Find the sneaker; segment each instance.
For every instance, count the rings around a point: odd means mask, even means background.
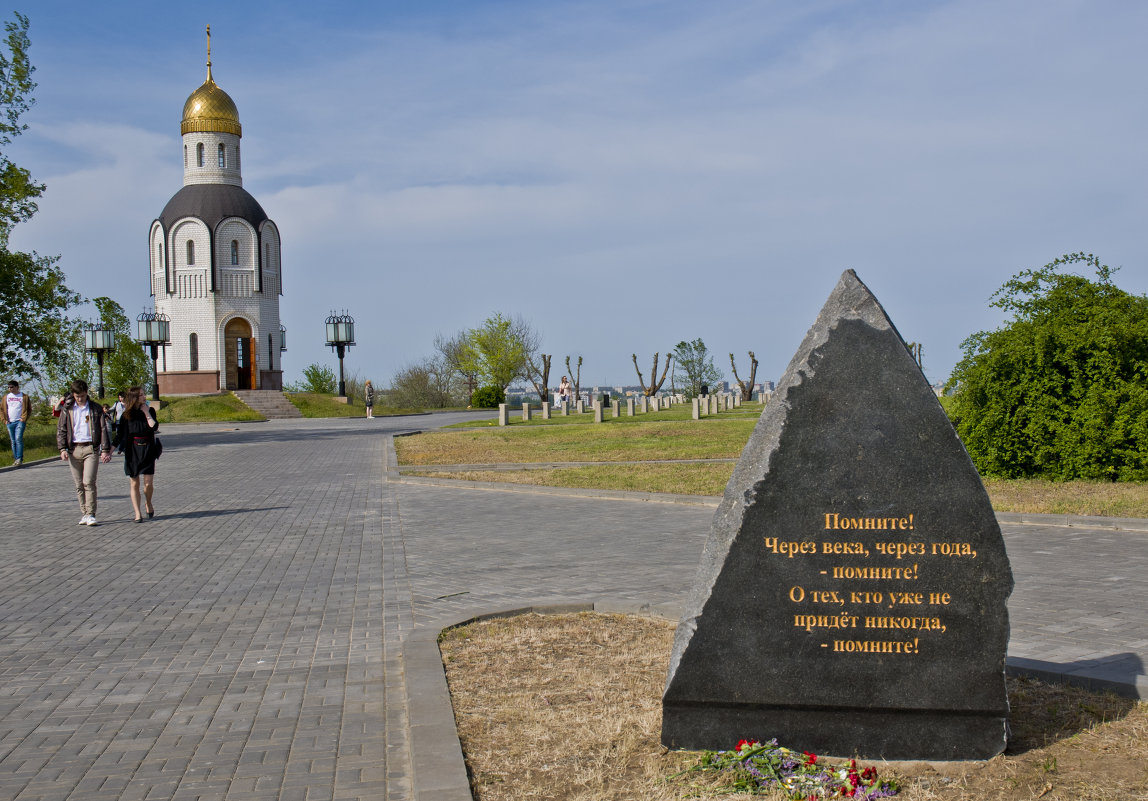
[[[17,467],[22,465],[22,459],[15,459],[14,462],[14,466],[18,466]]]
[[[94,526],[98,526],[99,524],[94,515],[87,515],[87,521],[86,525],[90,527]]]
[[[78,525],[88,525],[89,515],[85,514],[80,519],[78,522]]]

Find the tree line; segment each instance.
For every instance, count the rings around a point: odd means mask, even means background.
[[[564,364],[573,397],[582,396],[583,355],[570,353],[555,363],[556,354],[544,352],[542,334],[524,318],[496,312],[475,327],[435,337],[432,354],[397,370],[383,396],[387,405],[402,408],[442,408],[467,405],[488,409],[506,401],[506,390],[517,381],[529,382],[540,402],[550,400],[557,386],[560,366]],[[702,338],[681,342],[663,356],[655,353],[653,370],[648,381],[638,365],[637,354],[633,355],[638,382],[647,396],[666,389],[693,397],[725,380]],[[333,392],[333,371],[315,363],[304,370],[303,380],[289,386],[289,390]],[[758,362],[751,351],[749,380],[736,379],[745,400],[751,398]],[[731,367],[737,377],[737,369],[731,352]]]
[[[68,312],[89,300],[68,288],[58,257],[46,257],[34,252],[14,252],[8,247],[13,227],[31,218],[38,210],[38,202],[46,187],[35,181],[28,170],[14,163],[5,151],[10,144],[28,128],[22,117],[34,106],[34,68],[29,58],[29,17],[16,12],[13,19],[4,23],[5,35],[0,51],[0,375],[37,387],[43,399],[59,392],[73,378],[82,378],[94,385],[95,363],[83,347],[83,321]],[[149,383],[148,359],[141,346],[132,339],[130,323],[122,307],[108,296],[90,299],[97,312],[97,324],[116,333],[116,349],[105,358],[106,385],[118,388]]]

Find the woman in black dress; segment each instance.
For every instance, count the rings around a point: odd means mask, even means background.
[[[155,434],[159,430],[155,411],[149,407],[141,387],[136,386],[129,389],[125,397],[125,406],[113,444],[124,452],[125,474],[130,477],[131,497],[136,523],[142,522],[140,502],[140,484],[142,479],[145,508],[148,518],[154,517],[153,499],[155,462],[158,455]]]

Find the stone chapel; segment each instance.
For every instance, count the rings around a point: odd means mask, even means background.
[[[240,143],[242,132],[236,104],[212,79],[209,26],[206,81],[185,100],[181,124],[183,169],[183,184],[150,227],[150,276],[156,311],[169,317],[170,341],[159,364],[159,381],[164,394],[190,394],[249,389],[282,389],[281,349],[286,335],[280,323],[279,297],[282,293],[279,230],[254,197],[242,187]]]

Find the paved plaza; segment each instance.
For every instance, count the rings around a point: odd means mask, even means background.
[[[547,491],[522,491],[398,478],[390,437],[465,419],[462,413],[394,418],[284,421],[164,427],[165,451],[157,472],[156,519],[135,525],[120,459],[100,468],[99,528],[82,527],[67,465],[53,461],[0,474],[0,800],[364,799],[458,801],[469,798],[433,640],[441,626],[481,614],[525,607],[630,609],[672,615],[688,590],[708,529],[713,506]],[[1001,516],[1017,586],[1010,601],[1010,665],[1147,696],[1148,522]]]

